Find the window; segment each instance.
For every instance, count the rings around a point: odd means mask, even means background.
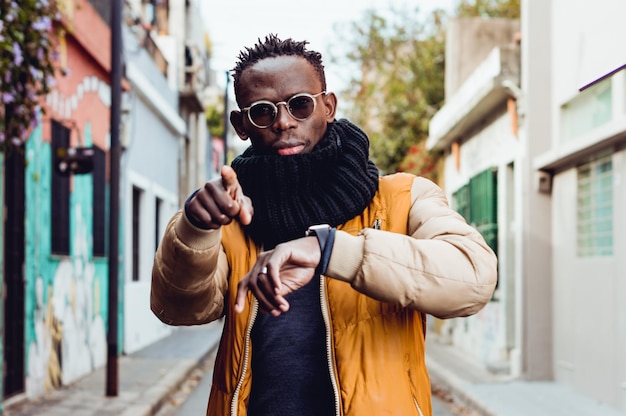
[[[140,188],[133,186],[132,195],[132,281],[140,281],[140,263],[141,259],[140,252],[140,234],[141,230],[140,226],[141,206],[143,192]]]
[[[93,181],[93,253],[94,257],[102,257],[106,256],[106,168],[106,153],[102,150],[94,146]]]
[[[155,252],[160,242],[161,236],[160,221],[161,223],[161,212],[163,205],[163,201],[162,199],[157,197],[155,203]]]
[[[613,252],[613,175],[611,154],[590,161],[577,168],[577,256],[582,257],[612,256]]]
[[[51,254],[70,255],[70,177],[59,174],[54,168],[51,177]],[[70,141],[70,130],[57,121],[52,120],[51,129],[52,166],[56,166],[59,152],[63,152],[69,147]]]
[[[471,178],[468,184],[462,187],[454,194],[455,208],[463,217],[481,233],[490,247],[497,253],[498,241],[497,236],[498,232],[497,217],[497,169],[490,168]]]
[[[454,198],[456,211],[460,213],[466,220],[466,221],[470,222],[470,206],[469,189],[469,185],[464,185],[458,190],[454,194]]]
[[[497,236],[498,232],[497,215],[497,169],[488,169],[470,179],[469,185],[470,203],[470,223],[475,226],[485,239],[487,243],[497,255],[498,241]]]
[[[561,129],[562,135],[561,139],[563,143],[571,141],[592,131],[608,123],[612,120],[613,106],[612,79],[608,78],[582,92],[561,108]]]

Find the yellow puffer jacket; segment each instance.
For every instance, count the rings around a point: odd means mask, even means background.
[[[362,214],[339,227],[326,277],[322,277],[320,287],[323,314],[326,327],[328,364],[335,392],[336,414],[345,416],[378,415],[431,415],[430,384],[424,360],[425,313],[441,317],[464,316],[477,312],[490,298],[496,279],[496,259],[480,235],[449,207],[441,190],[429,181],[405,174],[381,177],[379,190],[369,206]],[[251,386],[250,332],[259,307],[250,293],[246,309],[238,315],[233,310],[238,282],[255,263],[260,248],[245,237],[239,224],[234,222],[217,232],[197,230],[180,212],[172,220],[155,258],[151,303],[154,313],[165,323],[176,325],[198,324],[214,320],[225,314],[224,330],[215,364],[207,416],[245,415]]]

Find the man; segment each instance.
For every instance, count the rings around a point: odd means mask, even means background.
[[[424,359],[426,314],[444,318],[473,315],[490,299],[496,283],[496,258],[479,233],[448,207],[443,191],[429,180],[402,173],[381,177],[369,158],[367,135],[347,120],[335,120],[337,97],[327,90],[321,54],[306,49],[306,43],[270,36],[241,52],[233,73],[236,99],[241,110],[231,111],[230,120],[241,140],[251,140],[251,146],[221,171],[221,178],[207,183],[187,200],[185,207],[171,219],[154,261],[151,308],[163,322],[173,325],[201,324],[225,317],[224,328],[215,364],[207,415],[313,415],[431,415],[430,386]]]

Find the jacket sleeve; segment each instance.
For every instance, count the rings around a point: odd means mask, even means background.
[[[225,295],[227,291],[229,269],[227,259],[221,244],[221,230],[202,230],[192,225],[181,210],[175,214],[168,224],[163,238],[156,252],[152,272],[152,281],[150,301],[152,311],[163,322],[170,325],[192,325],[205,323],[218,319],[222,314],[224,309]]]
[[[363,230],[356,237],[341,231],[336,232],[335,241],[326,275],[349,282],[353,288],[378,300],[400,304],[440,318],[468,316],[477,313],[491,299],[497,280],[497,258],[480,233],[466,222],[462,216],[450,208],[442,189],[428,179],[418,177],[414,180],[411,191],[412,203],[408,220],[408,235],[370,229]]]

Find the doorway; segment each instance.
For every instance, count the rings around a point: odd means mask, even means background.
[[[24,271],[25,249],[25,175],[24,148],[5,154],[4,161],[4,205],[6,214],[3,226],[4,267],[3,316],[3,398],[5,399],[24,392],[25,384],[25,280]]]

